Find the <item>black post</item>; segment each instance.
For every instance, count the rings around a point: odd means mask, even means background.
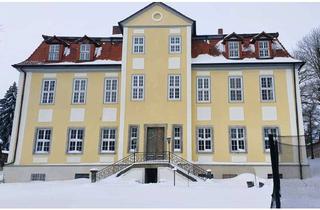
[[[134,161],[133,161],[135,164],[136,160],[136,152],[134,150]]]
[[[174,168],[174,185],[175,187],[175,183],[176,179],[175,181],[176,177],[175,179],[176,170]]]
[[[274,141],[274,136],[271,134],[269,134],[268,139],[269,137],[270,152],[272,165],[273,183],[274,184],[273,188],[272,201],[274,200],[276,203],[276,208],[280,208],[281,207],[280,198],[280,183],[279,168],[278,149],[278,142],[276,141]]]
[[[97,175],[98,169],[92,169],[90,170],[91,174],[91,182],[94,183],[97,181]]]

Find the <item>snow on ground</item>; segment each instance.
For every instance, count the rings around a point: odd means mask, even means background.
[[[320,208],[320,158],[318,158],[313,160],[309,160],[312,177],[303,180],[297,179],[281,179],[281,203],[282,207],[287,208],[306,208],[315,207]]]
[[[121,207],[170,208],[181,207],[179,208],[212,207],[261,207],[268,208],[270,205],[270,198],[272,187],[270,180],[259,180],[266,183],[262,188],[253,187],[248,189],[245,181],[255,181],[254,175],[250,174],[243,174],[232,179],[216,180],[195,183],[186,181],[180,182],[174,188],[172,180],[163,180],[157,184],[141,184],[134,181],[127,181],[120,178],[112,177],[93,184],[87,179],[82,179],[67,181],[34,182],[26,183],[12,183],[0,184],[0,199],[1,207],[102,207]]]

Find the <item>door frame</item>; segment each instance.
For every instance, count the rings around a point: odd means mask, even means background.
[[[142,152],[146,153],[147,151],[147,136],[148,138],[147,134],[148,128],[164,128],[164,151],[167,151],[168,147],[167,138],[167,124],[144,124],[144,151]]]

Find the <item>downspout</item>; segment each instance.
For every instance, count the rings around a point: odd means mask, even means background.
[[[19,70],[20,71],[24,74],[23,77],[22,91],[21,94],[20,107],[18,121],[17,132],[16,136],[15,145],[14,149],[13,158],[11,162],[5,164],[5,166],[11,165],[14,164],[16,158],[16,154],[18,142],[20,130],[21,118],[23,102],[25,89],[26,73],[21,67]]]
[[[300,179],[303,179],[302,172],[301,156],[300,145],[300,133],[299,118],[298,109],[297,96],[296,77],[295,70],[296,64],[294,64],[293,67],[293,72],[294,86],[295,104],[296,123],[297,131],[298,149],[298,157],[299,165]],[[299,67],[297,71],[299,71],[302,67],[304,64],[303,62]]]

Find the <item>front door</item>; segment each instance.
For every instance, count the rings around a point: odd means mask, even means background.
[[[157,158],[163,156],[164,148],[164,127],[148,127],[147,130],[147,145],[146,147],[147,159],[159,159]]]

